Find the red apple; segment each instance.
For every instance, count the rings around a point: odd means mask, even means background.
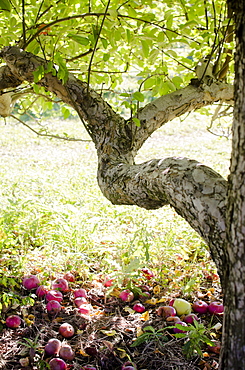
[[[22,283],[25,289],[30,290],[37,288],[40,284],[40,281],[36,275],[28,275],[30,276],[25,276],[23,279]]]
[[[79,307],[84,304],[88,304],[87,300],[85,299],[87,298],[82,297],[78,297],[74,299],[74,302],[77,307]]]
[[[74,359],[75,355],[75,354],[70,345],[66,344],[62,344],[61,349],[60,347],[59,355],[62,359],[71,361],[72,360]]]
[[[176,327],[174,329],[173,327],[173,332],[176,333],[184,333],[186,332],[183,327],[183,329],[180,329]],[[182,321],[178,321],[174,324],[179,324],[183,326],[187,326],[188,325],[184,322]]]
[[[21,320],[20,316],[16,315],[11,315],[6,318],[6,326],[13,329],[14,328],[16,328],[20,326],[21,324]]]
[[[68,323],[63,323],[59,328],[59,332],[63,337],[68,338],[72,337],[73,336],[75,331],[73,326]]]
[[[128,361],[126,362],[122,365],[122,366],[121,370],[136,370],[135,366],[131,363],[133,362]]]
[[[208,310],[208,304],[205,302],[201,300],[198,300],[194,302],[192,307],[195,312],[203,314],[207,312]]]
[[[66,279],[60,278],[55,280],[52,283],[52,288],[53,290],[57,290],[60,291],[65,292],[69,291],[69,287],[68,282]]]
[[[194,314],[190,314],[186,315],[183,319],[184,322],[188,324],[193,324],[195,320],[196,321],[197,321],[199,320],[197,316]]]
[[[61,347],[61,343],[58,339],[54,338],[50,339],[49,340],[45,346],[45,348],[44,348],[47,355],[50,356],[58,354]]]
[[[74,290],[73,295],[74,293],[74,298],[81,297],[87,298],[87,293],[85,289],[81,288]]]
[[[224,307],[222,303],[214,301],[215,302],[210,303],[208,307],[208,310],[210,314],[222,314],[224,311]]]
[[[63,278],[67,280],[69,282],[75,282],[75,276],[70,272],[68,272],[64,274]]]
[[[78,311],[80,311],[78,312],[85,315],[89,315],[90,314],[91,306],[88,304],[84,304],[80,306]]]
[[[50,370],[65,370],[67,369],[67,365],[64,360],[63,360],[59,358],[54,358],[49,361]]]
[[[85,365],[79,370],[97,370],[97,368],[92,365]]]
[[[128,289],[121,291],[120,296],[119,294],[119,298],[123,300],[125,302],[130,302],[134,300],[134,296],[133,292],[132,292]]]
[[[61,311],[62,308],[59,302],[55,300],[51,300],[47,303],[46,308],[48,312],[48,313],[55,314]]]
[[[57,302],[61,302],[63,299],[63,295],[60,291],[56,290],[51,290],[47,292],[46,296],[46,300],[48,301],[52,300],[56,300]]]
[[[170,316],[174,316],[176,315],[176,311],[174,307],[170,306],[160,306],[157,310],[157,315],[160,316],[164,318],[166,318]]]
[[[145,311],[145,309],[144,305],[140,303],[136,303],[135,305],[134,303],[133,310],[136,311],[137,313],[141,313]]]
[[[36,294],[38,298],[40,298],[45,297],[48,291],[48,287],[47,289],[44,285],[40,285],[36,290]]]
[[[149,268],[142,268],[141,270],[143,274],[146,278],[148,280],[152,279],[155,275],[154,274]]]

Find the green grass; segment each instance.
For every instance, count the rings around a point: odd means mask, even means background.
[[[39,137],[24,127],[8,120],[6,125],[2,120],[0,126],[0,153],[1,157],[0,180],[0,276],[19,276],[36,271],[45,278],[68,270],[77,271],[83,280],[92,279],[93,274],[115,274],[119,282],[128,276],[137,278],[137,269],[146,265],[154,269],[161,284],[172,284],[173,289],[181,289],[185,295],[201,283],[202,269],[213,270],[206,247],[200,238],[176,212],[168,207],[153,211],[147,211],[134,206],[114,206],[102,195],[96,182],[96,152],[92,142],[69,142]],[[152,135],[137,155],[137,163],[152,158],[159,158],[171,156],[186,156],[200,161],[214,168],[223,175],[227,176],[229,167],[230,143],[227,139],[214,136],[206,131],[205,117],[194,114],[182,122],[176,120],[167,124]],[[87,134],[79,121],[56,121],[46,122],[52,131],[58,133],[68,132],[77,137],[88,139]]]

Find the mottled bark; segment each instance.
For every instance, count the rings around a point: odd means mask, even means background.
[[[235,12],[236,28],[236,42],[237,46],[235,60],[235,103],[233,127],[232,152],[228,191],[227,216],[227,239],[225,247],[226,254],[225,257],[226,262],[224,266],[224,284],[223,284],[225,308],[225,314],[223,326],[223,343],[220,364],[220,370],[245,370],[245,102],[245,26],[244,22],[245,12],[245,3],[240,1],[232,1],[230,4]]]
[[[91,89],[83,82],[70,75],[65,85],[50,73],[47,73],[39,83],[75,109],[76,109],[81,119],[85,121],[85,125],[95,144],[98,155],[98,183],[104,195],[114,204],[138,205],[147,209],[154,209],[169,204],[203,237],[210,247],[212,255],[222,280],[223,263],[223,243],[225,239],[225,216],[227,183],[221,176],[211,169],[195,161],[183,158],[154,159],[142,164],[134,165],[134,159],[137,152],[151,134],[165,123],[181,115],[219,100],[228,101],[233,100],[233,87],[229,85],[216,81],[198,86],[192,85],[162,97],[147,105],[139,111],[137,116],[142,124],[137,128],[133,123],[116,114],[100,95]],[[3,71],[12,78],[0,80],[0,89],[17,85],[22,81],[33,82],[33,72],[41,65],[45,66],[46,62],[42,59],[15,47],[2,49],[1,55],[7,64]]]

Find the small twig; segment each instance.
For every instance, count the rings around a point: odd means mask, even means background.
[[[10,115],[10,117],[11,117],[18,121],[33,132],[39,136],[46,137],[48,137],[62,140],[69,141],[75,141],[86,142],[90,142],[93,140],[86,139],[82,139],[70,138],[57,135],[51,134],[49,134],[41,133],[34,129],[30,126],[17,117],[13,116],[15,115]]]
[[[90,60],[88,68],[88,75],[87,88],[87,92],[89,91],[90,79],[91,72],[91,68],[93,60],[93,58],[95,54],[97,46],[104,23],[110,3],[110,0],[108,0],[105,11],[104,16],[103,16],[99,31],[97,36],[93,50]]]

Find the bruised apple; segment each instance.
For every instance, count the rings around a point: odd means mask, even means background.
[[[174,316],[176,315],[176,311],[174,307],[170,306],[160,306],[157,310],[157,315],[160,316],[164,318],[166,318],[170,316]]]
[[[62,308],[59,302],[54,300],[52,300],[47,303],[46,308],[48,312],[48,313],[53,314],[55,314],[61,311]]]
[[[63,323],[59,328],[59,333],[65,338],[69,338],[73,336],[75,331],[73,326],[71,324],[67,323]]]

